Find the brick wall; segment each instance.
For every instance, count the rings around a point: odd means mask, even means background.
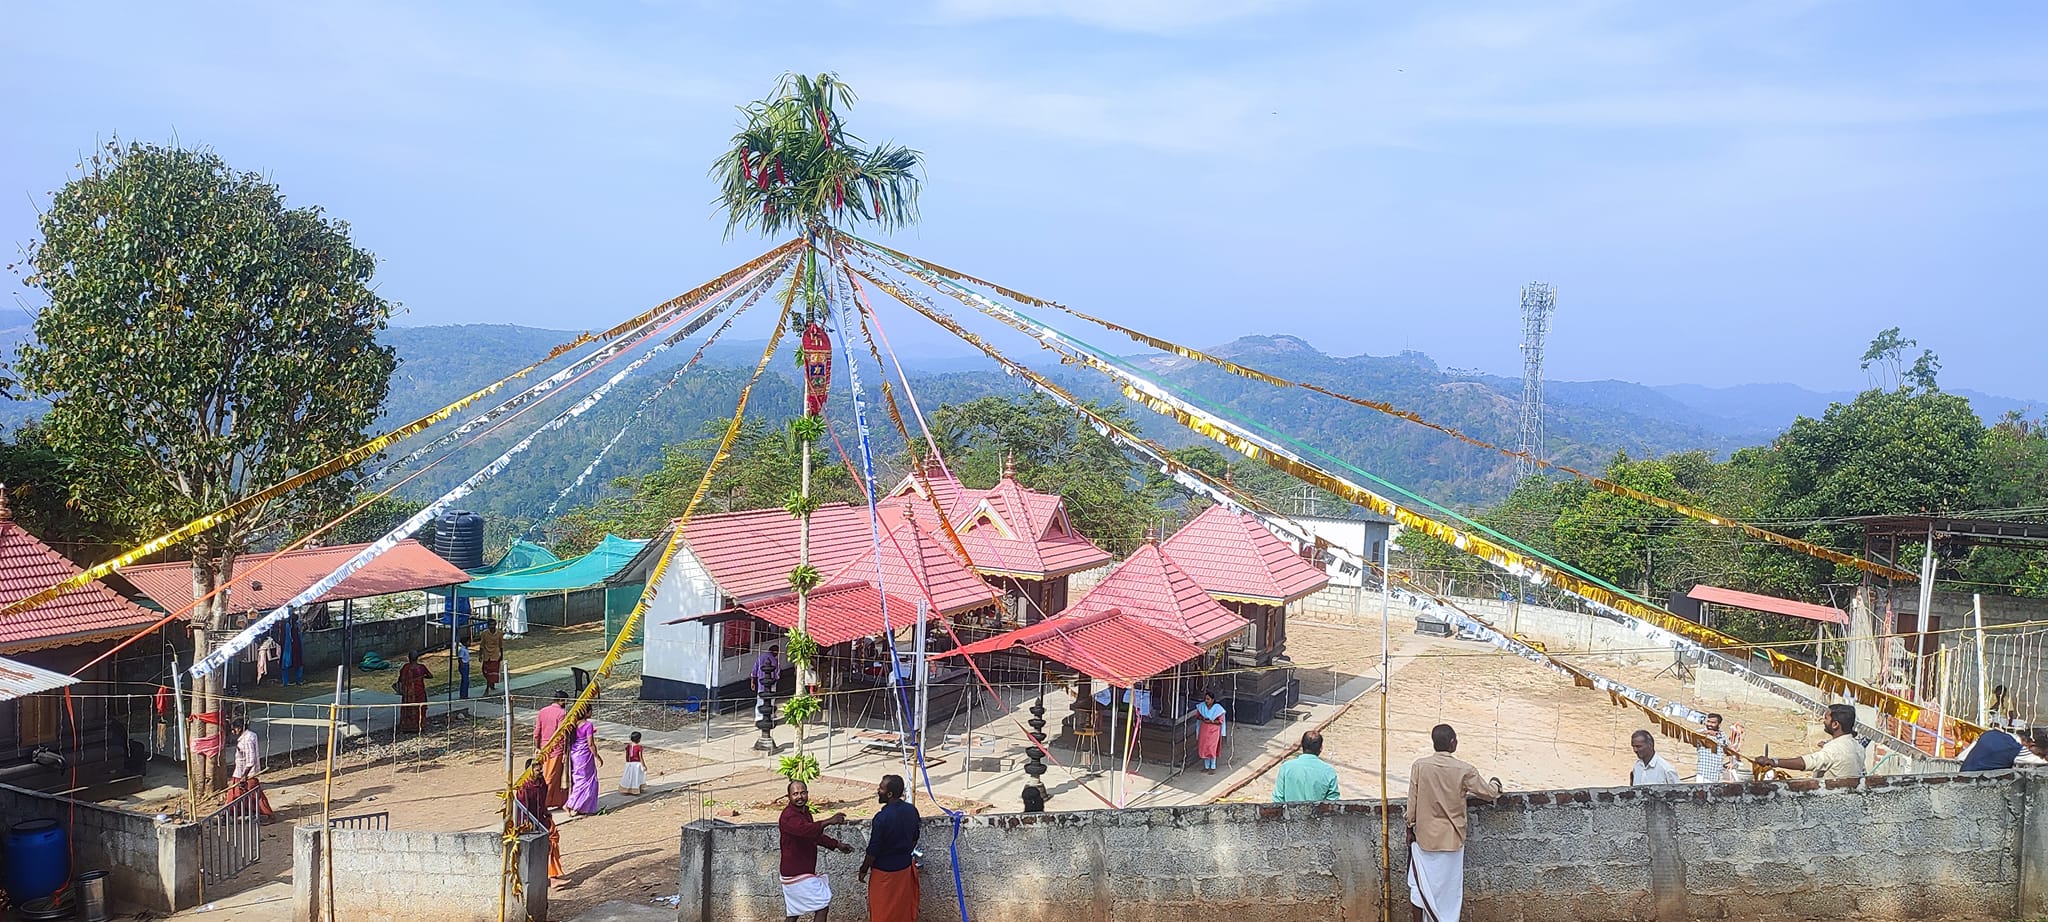
[[[199,892],[198,865],[198,826],[188,824],[158,823],[154,814],[140,814],[0,784],[0,826],[37,818],[54,818],[65,824],[72,848],[73,876],[92,870],[107,870],[109,899],[162,913],[197,905]]]
[[[415,922],[498,920],[502,879],[501,837],[497,833],[398,831],[337,829],[332,832],[334,919],[406,919]],[[294,831],[293,872],[293,922],[315,922],[327,918],[322,828],[302,825]],[[525,836],[515,863],[520,882],[517,893],[506,893],[505,920],[546,920],[548,879],[546,872],[547,847],[544,835]]]
[[[1809,782],[1509,794],[1497,805],[1475,809],[1466,871],[1468,922],[1534,922],[1724,918],[2005,920],[2048,910],[2048,855],[2020,844],[2048,840],[2048,776],[2007,773],[1988,776],[1911,776],[1834,785]],[[968,905],[975,917],[1020,922],[1243,920],[1250,922],[1380,919],[1381,812],[1374,802],[1307,805],[1240,804],[969,818],[958,846]],[[781,919],[775,828],[705,822],[682,829],[679,921]],[[943,817],[927,820],[924,832],[924,919],[957,919],[947,853],[951,824]],[[836,888],[834,919],[867,919],[853,857],[832,854],[821,863]],[[1395,845],[1396,918],[1407,918],[1400,803],[1389,818]]]

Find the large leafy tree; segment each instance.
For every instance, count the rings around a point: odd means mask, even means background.
[[[396,360],[377,340],[393,309],[370,285],[375,259],[350,241],[347,225],[312,207],[289,207],[279,189],[259,174],[237,172],[211,151],[117,142],[95,152],[81,175],[58,190],[40,219],[27,282],[47,297],[35,321],[36,340],[20,352],[19,373],[28,392],[52,401],[43,423],[50,446],[74,458],[76,499],[152,533],[218,509],[361,442],[378,414]],[[235,557],[262,530],[333,507],[352,493],[350,478],[336,477],[296,492],[204,533],[192,541],[194,593],[202,598],[232,576]],[[193,610],[197,653],[203,655],[226,627],[227,599],[218,596]],[[196,684],[197,712],[218,711],[211,679]],[[200,761],[199,785],[208,790],[218,775],[218,758]],[[209,725],[194,724],[192,739],[216,731]]]
[[[720,204],[726,214],[728,235],[743,227],[771,236],[793,231],[804,233],[812,244],[793,277],[785,304],[801,299],[802,311],[791,315],[793,324],[804,329],[818,322],[840,269],[834,232],[864,222],[889,230],[915,222],[921,158],[917,151],[887,144],[869,147],[845,129],[845,112],[855,101],[853,90],[831,73],[812,76],[785,74],[772,94],[742,107],[742,125],[727,151],[714,162],[711,174],[720,181]],[[797,624],[786,647],[798,674],[799,692],[784,705],[784,716],[796,726],[797,752],[781,769],[794,780],[807,780],[818,772],[816,761],[804,754],[803,723],[820,705],[807,691],[814,679],[811,659],[817,648],[807,635],[807,597],[819,578],[808,558],[809,517],[820,501],[812,492],[812,446],[823,433],[822,422],[809,407],[788,428],[799,448],[798,485],[783,504],[801,523],[799,562],[789,578],[797,597]]]

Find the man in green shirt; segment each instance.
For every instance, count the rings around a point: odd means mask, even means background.
[[[1282,764],[1277,775],[1273,797],[1273,802],[1301,802],[1341,800],[1335,767],[1320,759],[1323,741],[1320,731],[1310,730],[1303,734],[1300,745],[1301,754]]]

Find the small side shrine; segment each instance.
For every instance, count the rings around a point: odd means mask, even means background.
[[[1085,755],[1121,759],[1127,751],[1134,760],[1180,765],[1192,757],[1196,723],[1192,709],[1218,678],[1231,640],[1249,628],[1249,621],[1214,600],[1164,551],[1154,535],[1060,616],[963,646],[955,655],[1025,653],[1039,657],[1058,671],[1076,676],[1075,695],[1061,725],[1063,737],[1056,745],[1076,747]]]
[[[1250,629],[1234,637],[1225,653],[1232,671],[1216,690],[1236,721],[1254,725],[1267,723],[1285,708],[1299,701],[1299,683],[1285,654],[1288,607],[1330,584],[1327,574],[1249,514],[1230,510],[1220,505],[1206,509],[1164,542],[1162,548],[1210,597],[1251,623]]]

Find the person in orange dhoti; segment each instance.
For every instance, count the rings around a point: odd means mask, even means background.
[[[549,790],[542,776],[537,770],[540,766],[539,759],[529,758],[526,767],[528,778],[517,791],[518,815],[514,818],[518,829],[523,832],[545,830],[548,836],[549,858],[548,872],[551,879],[558,881],[564,877],[561,861],[559,830],[553,822],[548,804]]]
[[[891,774],[883,776],[876,797],[883,806],[872,820],[868,846],[857,876],[867,887],[870,922],[916,922],[919,914],[920,895],[915,851],[920,835],[920,817],[917,810],[903,799],[906,789],[903,777]]]
[[[552,703],[538,712],[535,719],[534,743],[541,763],[541,777],[545,779],[546,789],[545,805],[550,809],[565,806],[569,791],[565,778],[567,741],[551,744],[558,730],[566,722],[568,697],[565,692],[556,691]]]

